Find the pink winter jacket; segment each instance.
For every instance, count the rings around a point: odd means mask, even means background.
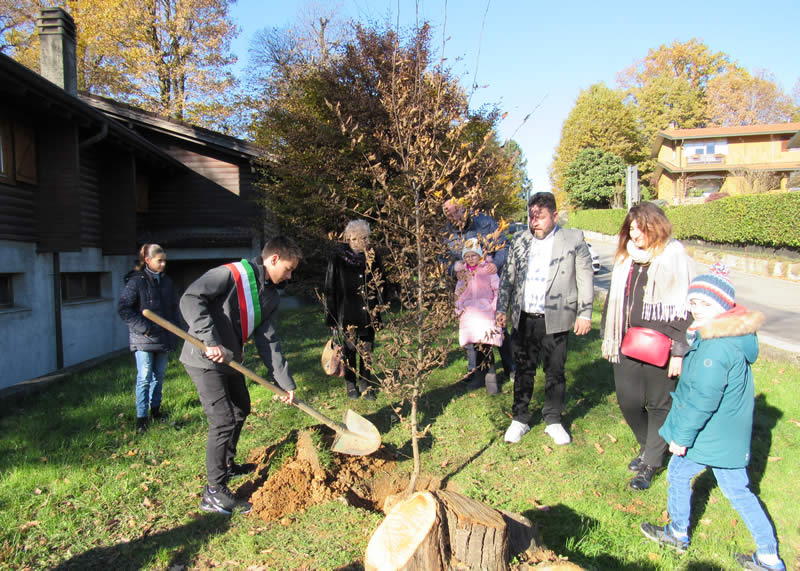
[[[455,271],[465,270],[468,275],[466,280],[459,280],[456,286],[456,312],[460,320],[459,343],[462,347],[470,343],[480,343],[498,346],[502,345],[502,332],[495,322],[495,318],[499,277],[496,272],[490,274],[486,262],[482,261],[473,271],[467,270],[464,262],[457,262],[454,267]]]

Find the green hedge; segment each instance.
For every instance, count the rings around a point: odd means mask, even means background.
[[[673,235],[679,239],[697,239],[716,243],[742,245],[754,245],[773,248],[800,248],[800,193],[748,195],[728,197],[704,204],[670,207],[665,210],[673,226]],[[626,215],[626,210],[585,210],[569,213],[569,226],[613,235],[617,233]]]

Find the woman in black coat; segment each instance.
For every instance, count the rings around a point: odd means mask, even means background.
[[[381,318],[374,308],[382,304],[383,274],[380,260],[369,244],[369,224],[362,219],[348,222],[343,234],[345,243],[336,249],[329,260],[325,282],[326,324],[333,329],[344,333],[345,340],[342,350],[345,366],[345,380],[348,398],[356,399],[363,395],[366,399],[375,400],[375,385],[372,381],[368,358],[374,348],[375,328]],[[360,353],[360,362],[357,370],[356,364]],[[358,384],[355,376],[358,369]]]
[[[166,264],[166,255],[162,247],[157,244],[145,244],[139,251],[138,262],[133,270],[125,276],[125,286],[118,302],[118,313],[129,328],[129,348],[135,355],[137,368],[136,391],[136,405],[137,413],[136,430],[141,433],[147,429],[148,410],[154,419],[161,418],[162,387],[169,351],[175,348],[177,338],[142,315],[142,310],[147,309],[174,323],[178,315],[177,295],[172,281],[164,272]]]

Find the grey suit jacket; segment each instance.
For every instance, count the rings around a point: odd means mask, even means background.
[[[593,298],[593,274],[590,254],[581,230],[563,228],[556,226],[549,270],[548,286],[545,303],[545,314],[546,332],[550,334],[571,330],[577,317],[591,318]],[[514,239],[501,276],[498,295],[497,311],[507,313],[507,323],[513,332],[518,327],[523,301],[524,289],[528,266],[529,249],[534,237],[529,230],[518,232]]]

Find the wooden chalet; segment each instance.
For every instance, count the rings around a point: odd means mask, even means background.
[[[0,389],[126,348],[129,332],[116,313],[116,302],[142,242],[155,242],[163,245],[169,258],[167,271],[181,289],[210,266],[258,254],[264,237],[262,210],[256,202],[255,166],[260,159],[258,149],[244,141],[151,114],[115,101],[77,92],[75,57],[75,28],[71,17],[60,8],[42,10],[39,22],[42,76],[0,53],[0,341],[3,358]]]

